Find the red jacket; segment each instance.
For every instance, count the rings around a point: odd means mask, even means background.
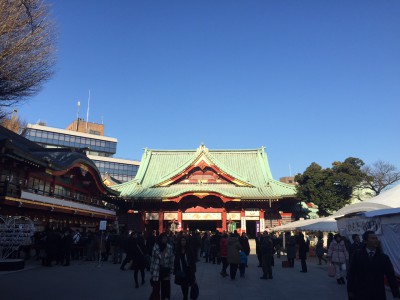
[[[228,255],[228,242],[226,238],[221,238],[220,243],[220,257],[227,257]]]

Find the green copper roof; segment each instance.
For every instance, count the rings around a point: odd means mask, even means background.
[[[145,150],[137,175],[133,180],[122,184],[111,187],[120,192],[120,196],[135,198],[172,198],[190,192],[214,192],[230,198],[249,199],[276,199],[286,197],[295,197],[296,191],[295,186],[286,184],[273,179],[269,166],[267,156],[263,148],[251,150],[210,150],[202,145],[196,150],[173,150],[168,151],[164,150]],[[226,183],[173,184],[165,186],[157,186],[182,172],[199,159],[202,155],[226,174],[228,174],[247,186],[242,186],[234,184]]]

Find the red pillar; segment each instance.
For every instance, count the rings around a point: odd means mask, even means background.
[[[164,220],[164,215],[162,211],[159,211],[159,233],[162,234],[160,233],[164,232],[164,228],[163,224]]]
[[[222,229],[223,231],[227,231],[227,225],[226,227],[227,219],[227,213],[225,207],[222,212]]]
[[[182,217],[182,211],[180,210],[178,210],[178,221],[180,228],[181,232],[183,230]]]

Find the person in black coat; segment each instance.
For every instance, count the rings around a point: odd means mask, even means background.
[[[124,248],[125,253],[126,251],[126,256],[122,263],[120,267],[121,270],[125,270],[125,265],[133,259],[136,251],[136,238],[137,236],[135,232],[132,232],[128,239],[127,238]]]
[[[256,249],[256,253],[258,261],[259,262],[258,267],[262,267],[262,261],[261,244],[261,239],[262,241],[261,233],[257,233],[256,240],[255,238]]]
[[[187,239],[185,236],[182,236],[178,242],[177,247],[175,254],[174,267],[175,283],[181,286],[183,297],[184,300],[187,300],[189,295],[189,286],[193,287],[196,281],[195,277],[196,267],[196,259],[192,252]]]
[[[73,243],[73,239],[72,237],[71,230],[70,229],[66,229],[61,239],[62,259],[63,266],[68,266],[70,265],[71,251]]]
[[[302,269],[300,272],[305,273],[307,272],[307,266],[306,262],[307,254],[308,251],[306,242],[302,233],[299,233],[297,237],[297,241],[299,248],[299,257],[301,261],[301,265]]]
[[[271,238],[265,230],[264,232],[261,241],[262,266],[263,274],[263,276],[259,278],[262,279],[271,279],[273,278],[272,273],[272,264],[273,260],[274,248],[273,242]]]
[[[139,287],[138,277],[138,273],[140,270],[142,280],[141,282],[142,286],[145,282],[145,273],[144,271],[147,266],[146,257],[146,252],[145,241],[141,233],[139,232],[134,240],[134,245],[132,250],[133,258],[134,279],[135,283],[135,288]]]
[[[386,276],[392,292],[394,299],[400,299],[400,294],[394,273],[393,266],[388,256],[382,253],[379,246],[379,241],[376,235],[373,231],[366,231],[363,235],[363,239],[365,244],[363,248],[355,252],[352,258],[349,270],[347,288],[349,299],[354,300],[386,300],[386,295],[384,283],[384,277]]]

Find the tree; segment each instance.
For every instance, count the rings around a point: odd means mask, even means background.
[[[387,162],[379,160],[370,166],[364,166],[363,171],[365,174],[366,178],[363,184],[366,187],[372,189],[375,195],[379,195],[384,189],[397,182],[400,181],[400,173],[395,166]]]
[[[353,193],[353,189],[362,182],[364,175],[360,168],[365,164],[361,159],[349,157],[343,162],[334,162],[331,168],[324,169],[316,163],[312,163],[305,171],[303,174],[296,175],[295,179],[298,184],[297,187],[297,196],[303,201],[308,202],[312,202],[318,206],[318,214],[321,216],[326,216],[339,209],[349,203]]]
[[[48,6],[43,3],[43,0],[0,0],[0,118],[4,117],[7,109],[30,96],[35,95],[40,89],[44,82],[50,78],[53,73],[52,68],[55,61],[54,36],[55,26],[51,20]]]
[[[15,109],[12,113],[11,118],[5,117],[1,119],[0,120],[0,125],[18,134],[20,134],[23,129],[26,128],[27,123],[26,121],[19,118],[18,115],[18,111],[16,110]]]

